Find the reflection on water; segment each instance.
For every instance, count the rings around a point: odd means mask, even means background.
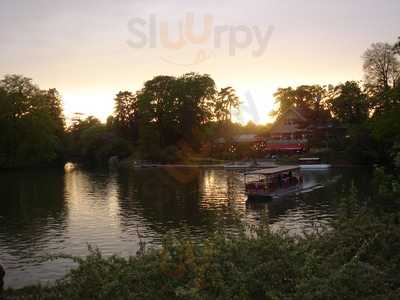
[[[263,203],[247,203],[244,193],[243,175],[238,172],[219,170],[187,169],[149,169],[111,173],[104,171],[87,171],[73,168],[65,171],[32,171],[0,173],[1,198],[0,203],[0,262],[7,269],[6,286],[17,287],[57,279],[74,265],[68,260],[45,261],[46,256],[58,254],[86,255],[88,243],[98,247],[106,254],[134,255],[138,248],[137,232],[144,236],[147,243],[154,246],[158,245],[163,234],[169,231],[179,232],[200,239],[219,226],[231,229],[233,221],[239,213],[247,223],[256,224],[264,217],[268,217],[273,229],[286,229],[293,233],[300,233],[304,230],[311,230],[317,226],[326,226],[335,216],[337,194],[342,190],[346,190],[353,180],[364,191],[369,179],[368,171],[353,169],[335,169],[324,172],[304,172],[305,188],[323,184],[325,188],[302,194],[293,195]]]

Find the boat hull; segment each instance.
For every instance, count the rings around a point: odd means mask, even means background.
[[[247,197],[247,201],[266,201],[274,199],[272,195],[266,195],[252,194],[248,194]]]
[[[298,184],[298,185],[283,189],[281,189],[274,191],[269,191],[271,192],[265,191],[246,191],[246,194],[248,198],[248,200],[267,200],[284,196],[300,191],[303,189],[303,184]]]

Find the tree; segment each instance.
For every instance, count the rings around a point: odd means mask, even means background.
[[[128,91],[123,91],[125,92],[120,92],[116,95],[115,102],[115,107],[114,112],[116,120],[116,121],[121,123],[122,124],[129,124],[129,122],[135,118],[137,114],[137,99],[135,95]]]
[[[181,142],[185,143],[191,146],[198,146],[200,137],[199,132],[202,126],[211,121],[214,117],[214,106],[216,91],[214,81],[207,75],[202,75],[194,73],[189,73],[177,78],[169,76],[158,76],[146,82],[143,89],[138,92],[139,131],[141,148],[143,153],[156,153],[157,148],[160,150],[166,147],[176,145]]]
[[[7,94],[12,95],[20,95],[28,98],[32,98],[35,95],[40,92],[40,90],[38,86],[32,83],[32,79],[15,74],[11,74],[13,75],[6,75],[1,81],[1,87]]]
[[[292,87],[288,87],[286,88],[278,88],[278,89],[273,95],[275,99],[275,104],[279,105],[278,110],[274,111],[273,112],[272,114],[278,118],[290,108],[295,107],[299,104],[296,99],[294,95],[295,91]]]
[[[33,83],[31,79],[17,75],[7,75],[0,82],[0,167],[7,168],[21,167],[54,163],[62,159],[64,127],[64,120],[62,110],[61,99],[58,93],[55,89],[45,90],[41,90]]]
[[[318,85],[303,85],[296,88],[289,87],[287,88],[279,88],[274,95],[276,102],[279,106],[278,110],[272,113],[279,119],[289,108],[293,107],[299,110],[305,118],[306,122],[302,126],[306,127],[313,124],[315,125],[321,123],[327,122],[330,118],[330,114],[326,106],[326,101],[328,97],[328,88]]]
[[[85,115],[81,113],[75,113],[73,118],[72,119],[72,123],[70,127],[68,129],[69,132],[77,132],[82,131],[93,126],[97,126],[101,125],[101,121],[97,118],[93,116],[89,116],[85,117]]]
[[[174,87],[176,78],[171,76],[157,76],[150,80],[144,83],[144,88],[137,93],[138,100],[139,122],[139,138],[142,152],[151,157],[158,156],[157,152],[164,147],[176,143],[179,138],[178,131],[179,124],[177,115],[178,105],[176,97],[174,94]]]
[[[181,138],[190,145],[196,147],[199,145],[199,131],[201,127],[214,118],[214,107],[216,92],[215,81],[208,75],[202,75],[194,73],[189,73],[177,78],[174,93],[176,96],[178,107],[178,116]]]
[[[371,120],[372,130],[374,137],[381,143],[392,144],[396,141],[400,141],[400,117],[399,119],[400,111],[400,105],[390,111],[388,111],[381,115],[375,117]]]
[[[132,152],[130,143],[126,140],[116,135],[108,125],[102,123],[96,118],[92,116],[85,117],[81,114],[78,113],[74,118],[71,125],[68,129],[68,156],[69,160],[83,162],[87,164],[95,163],[98,164],[103,164],[107,162],[109,158],[113,156],[126,157]]]
[[[43,98],[45,102],[44,105],[48,107],[49,109],[50,116],[54,122],[56,133],[58,137],[63,139],[64,137],[66,124],[65,123],[65,119],[63,111],[63,107],[61,95],[59,93],[56,89],[50,89],[46,91],[42,91],[43,95]]]
[[[132,93],[127,91],[117,93],[115,100],[115,103],[113,125],[115,125],[124,137],[128,139],[133,141],[137,139],[138,135],[138,103],[137,96]]]
[[[400,37],[398,37],[398,40],[395,44],[393,48],[394,52],[399,55],[400,55]]]
[[[346,83],[336,86],[333,90],[333,94],[328,102],[329,109],[335,119],[342,123],[347,124],[363,123],[363,122],[367,121],[369,114],[369,108],[370,104],[367,96],[361,89],[358,82],[352,81],[347,81]]]
[[[393,46],[387,43],[373,43],[369,49],[367,49],[363,55],[363,61],[364,59],[363,68],[365,73],[365,77],[367,85],[374,94],[381,92],[389,88],[394,87],[398,83],[400,76],[400,64],[397,58],[393,49]]]
[[[216,98],[214,110],[215,117],[217,121],[227,121],[227,120],[231,121],[232,119],[232,110],[234,109],[238,109],[240,105],[239,97],[236,95],[236,91],[231,87],[225,87],[220,90]]]
[[[143,158],[148,159],[159,158],[159,154],[161,147],[162,149],[159,133],[160,125],[157,129],[155,122],[155,113],[151,97],[148,92],[144,89],[138,93],[139,122],[139,146],[140,152]]]
[[[400,76],[400,60],[399,62],[400,47],[398,42],[393,46],[386,43],[377,43],[372,45],[370,49],[367,49],[363,57],[364,59],[364,68],[366,80],[366,87],[371,100],[374,115],[379,115],[389,111],[400,103],[400,99],[398,95]]]

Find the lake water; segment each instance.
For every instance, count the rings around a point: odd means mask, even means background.
[[[0,174],[0,262],[6,269],[6,286],[15,288],[38,283],[45,283],[61,277],[74,265],[68,260],[46,261],[47,255],[66,254],[80,256],[87,254],[88,244],[99,247],[104,254],[134,255],[139,247],[138,231],[149,246],[157,246],[165,233],[169,231],[179,232],[200,239],[221,225],[229,230],[238,214],[248,223],[254,224],[267,217],[273,229],[286,229],[293,233],[300,233],[304,230],[311,230],[319,226],[327,226],[336,214],[337,200],[348,188],[353,180],[363,193],[367,193],[370,177],[369,170],[350,168],[334,168],[328,171],[303,171],[305,187],[323,184],[324,188],[261,203],[247,203],[244,193],[244,178],[240,172],[210,169],[168,169],[127,170],[118,172],[75,170],[69,172],[52,170],[5,172]]]

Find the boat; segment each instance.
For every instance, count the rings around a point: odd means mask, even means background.
[[[325,170],[330,168],[332,166],[329,164],[323,164],[321,163],[321,159],[317,157],[313,157],[311,158],[299,158],[298,162],[301,169],[314,170]]]
[[[263,169],[247,172],[244,174],[245,180],[245,192],[249,200],[274,198],[298,191],[302,190],[303,180],[301,175],[299,166],[280,166],[271,168]]]

